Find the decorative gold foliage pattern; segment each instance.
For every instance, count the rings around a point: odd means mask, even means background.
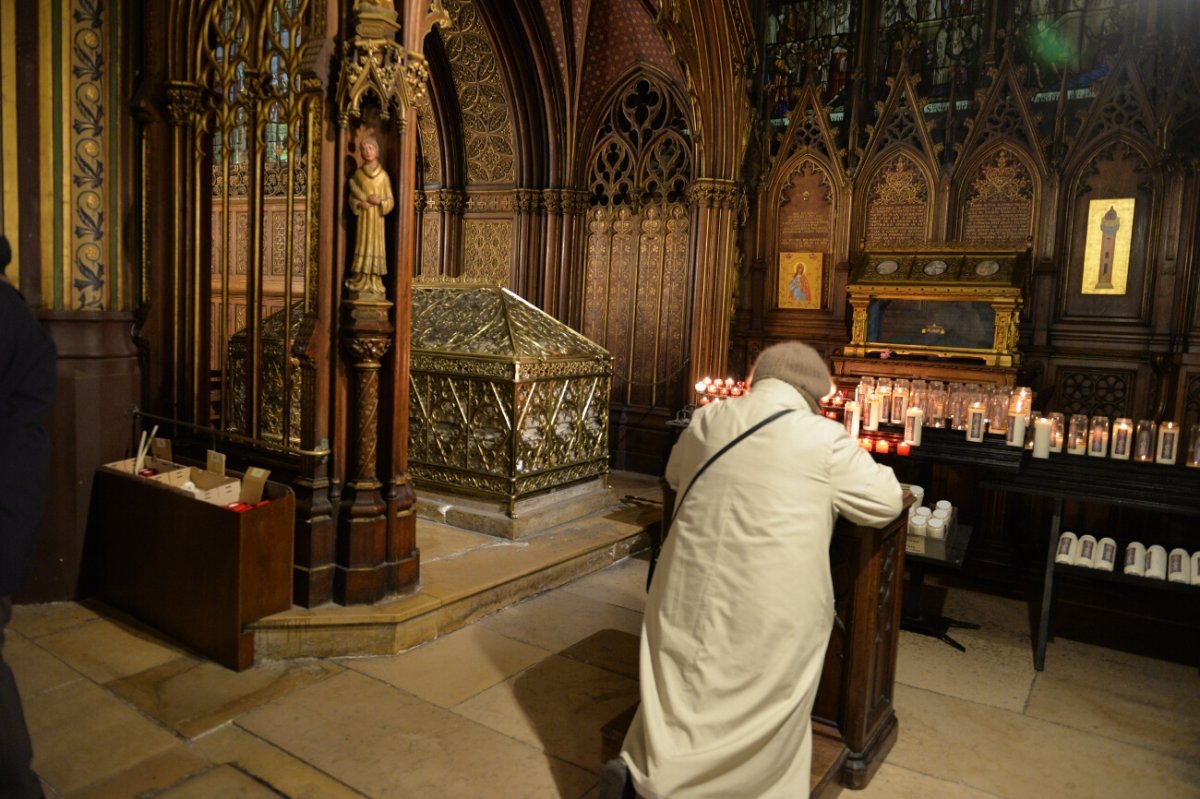
[[[462,226],[463,242],[463,275],[505,286],[509,285],[511,279],[512,243],[512,220],[491,220],[465,219]]]
[[[431,102],[427,96],[421,102],[416,103],[417,122],[420,141],[423,176],[426,185],[438,184],[442,182],[441,148],[436,119]]]
[[[871,187],[871,201],[886,205],[901,205],[926,202],[928,198],[928,185],[912,160],[900,154],[889,166],[882,169]]]
[[[508,101],[503,89],[496,57],[473,0],[445,0],[443,5],[453,21],[452,29],[439,28],[444,39],[453,79],[457,91],[462,119],[468,183],[510,183],[515,182],[514,135]]]
[[[435,214],[425,213],[422,219],[421,264],[421,275],[441,274],[440,227],[440,220]]]
[[[106,57],[104,42],[106,37],[104,0],[75,0],[71,4],[72,33],[71,56],[71,188],[70,199],[72,212],[69,224],[72,285],[76,293],[74,307],[87,310],[102,310],[109,306],[104,295],[108,280],[105,255],[108,227],[105,214],[107,192],[104,157],[108,135],[105,131]]]

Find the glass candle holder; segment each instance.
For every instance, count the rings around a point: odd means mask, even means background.
[[[903,424],[905,421],[905,415],[908,409],[909,403],[909,387],[903,383],[898,382],[893,388],[892,393],[892,402],[891,406],[890,417],[893,422]]]
[[[1179,426],[1174,422],[1163,422],[1158,429],[1158,437],[1156,455],[1156,463],[1167,465],[1172,465],[1176,462],[1179,436]]]
[[[1088,416],[1081,414],[1073,414],[1070,419],[1066,442],[1067,453],[1074,455],[1086,455],[1087,451],[1088,425]]]
[[[1052,412],[1046,415],[1051,424],[1049,451],[1053,453],[1063,453],[1065,434],[1066,432],[1064,414],[1057,412]]]
[[[1031,412],[1033,397],[1032,389],[1028,387],[1018,387],[1011,392],[1007,411],[1010,416],[1014,414],[1021,414],[1025,419],[1027,426],[1031,416]]]
[[[1132,457],[1134,461],[1147,463],[1153,462],[1156,449],[1156,425],[1154,421],[1145,419],[1137,421],[1135,432],[1135,437]]]
[[[879,423],[890,423],[891,401],[893,387],[889,378],[878,378],[875,392],[881,401]]]
[[[1006,445],[1011,447],[1018,448],[1024,447],[1026,434],[1026,417],[1021,412],[1012,412],[1008,414],[1008,421],[1006,427]]]
[[[877,393],[873,392],[867,396],[863,421],[863,429],[867,431],[877,431],[881,420],[882,400]]]
[[[1190,425],[1189,431],[1187,455],[1185,462],[1186,466],[1193,468],[1200,468],[1200,423]]]
[[[968,418],[966,429],[966,440],[974,442],[982,442],[985,430],[985,420],[987,412],[983,402],[979,401],[975,401],[969,407],[967,416]]]
[[[1113,423],[1111,437],[1111,457],[1116,460],[1129,460],[1132,451],[1134,442],[1134,429],[1132,420],[1127,418],[1116,418]]]
[[[1087,454],[1092,457],[1108,457],[1110,422],[1107,416],[1093,416],[1090,421],[1089,430]]]
[[[876,382],[874,377],[863,376],[856,387],[854,400],[859,404],[860,408],[866,408],[867,397],[874,392]]]
[[[949,394],[944,384],[940,381],[933,381],[929,383],[926,413],[926,424],[936,428],[942,428],[946,426],[947,419],[950,415],[948,408]]]
[[[1009,427],[1009,416],[1008,411],[1010,395],[1006,389],[996,388],[992,392],[988,402],[988,433],[1005,435]]]
[[[843,411],[843,419],[847,433],[853,438],[858,438],[861,427],[862,419],[862,410],[860,404],[854,400],[850,400],[845,403]]]

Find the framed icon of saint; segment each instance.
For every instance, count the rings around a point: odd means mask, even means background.
[[[823,266],[824,254],[819,252],[781,252],[779,256],[778,307],[782,309],[818,309],[822,307],[821,301],[823,286]]]

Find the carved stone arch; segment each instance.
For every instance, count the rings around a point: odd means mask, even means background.
[[[926,121],[923,111],[926,102],[917,92],[916,86],[919,78],[910,73],[908,63],[904,61],[897,75],[887,79],[890,90],[885,100],[876,104],[877,114],[875,123],[867,126],[868,142],[861,154],[860,163],[878,167],[877,155],[894,147],[903,146],[915,153],[917,161],[924,164],[932,186],[936,186],[941,176],[939,153],[943,146],[933,141],[930,123]]]
[[[1107,325],[1148,324],[1156,275],[1158,239],[1152,232],[1159,229],[1159,218],[1162,213],[1162,167],[1151,144],[1140,137],[1113,130],[1077,154],[1071,165],[1064,195],[1062,248],[1058,260],[1065,266],[1060,273],[1058,308],[1062,318],[1072,320],[1097,320]],[[1085,273],[1086,239],[1089,209],[1093,200],[1134,199],[1133,218],[1120,220],[1132,233],[1123,290],[1097,292],[1094,286],[1089,289]]]
[[[655,203],[685,203],[694,169],[690,144],[676,131],[668,129],[655,134],[642,153],[636,169],[637,181],[642,190],[643,201]]]
[[[1019,143],[1006,137],[987,140],[957,168],[950,196],[950,206],[952,214],[949,238],[972,243],[983,243],[999,246],[1024,247],[1031,241],[1036,241],[1038,214],[1043,194],[1044,178],[1035,165],[1035,158]]]
[[[1127,52],[1117,63],[1112,71],[1101,83],[1099,92],[1086,112],[1081,115],[1081,125],[1073,136],[1067,137],[1071,150],[1084,150],[1090,153],[1092,143],[1109,134],[1120,133],[1127,137],[1140,139],[1151,147],[1158,141],[1155,111],[1137,66],[1134,52]],[[1069,172],[1081,162],[1075,159]]]
[[[854,241],[863,243],[864,247],[922,245],[933,235],[937,167],[926,160],[925,154],[910,144],[897,143],[876,154],[860,173],[864,178],[857,181],[854,196],[854,207],[858,210],[854,226]]]
[[[1028,165],[1044,180],[1050,173],[1038,131],[1041,115],[1033,112],[1027,90],[1022,83],[1022,69],[1013,62],[1011,54],[1007,48],[1000,63],[992,72],[992,82],[988,88],[976,92],[977,113],[974,118],[963,121],[968,131],[962,145],[955,145],[957,160],[962,163],[969,159],[973,162],[978,161],[977,151],[981,151],[995,141],[1007,141],[1030,156],[1034,163]]]

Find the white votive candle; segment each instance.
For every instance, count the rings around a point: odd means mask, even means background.
[[[1156,462],[1160,464],[1172,465],[1176,462],[1179,434],[1179,427],[1173,422],[1163,422],[1159,427],[1156,454]]]
[[[1055,557],[1055,562],[1068,565],[1074,565],[1079,551],[1079,540],[1075,533],[1071,532],[1063,532],[1060,536],[1057,547]]]
[[[1025,436],[1027,421],[1025,415],[1021,413],[1010,413],[1006,433],[1006,444],[1011,447],[1023,447],[1025,442]]]
[[[926,535],[930,538],[939,539],[945,539],[945,522],[935,516],[929,518],[927,525],[927,530]]]
[[[1088,417],[1082,414],[1073,414],[1070,419],[1066,445],[1068,454],[1075,455],[1087,455]]]
[[[1164,547],[1160,545],[1153,545],[1146,548],[1144,558],[1144,574],[1145,578],[1166,580],[1167,553]]]
[[[906,411],[904,421],[905,427],[904,440],[913,446],[919,446],[921,443],[924,417],[924,414],[920,407],[913,406]]]
[[[1107,457],[1108,453],[1109,433],[1109,419],[1104,416],[1095,416],[1091,418],[1088,442],[1088,455],[1094,457]]]
[[[1191,562],[1188,552],[1180,547],[1171,550],[1167,557],[1167,581],[1178,583],[1190,583]]]
[[[867,409],[864,420],[863,429],[867,431],[877,431],[881,420],[882,404],[882,398],[876,393],[870,393],[867,398]]]
[[[985,427],[986,410],[982,402],[977,401],[971,404],[968,413],[966,432],[966,440],[973,442],[982,442],[984,437]]]
[[[1094,567],[1094,563],[1097,550],[1097,541],[1094,536],[1085,534],[1079,538],[1079,551],[1074,565],[1090,568]]]
[[[1141,542],[1133,541],[1127,545],[1126,549],[1124,567],[1124,573],[1128,575],[1140,576],[1144,576],[1145,570],[1145,547]]]
[[[1051,419],[1046,417],[1042,417],[1037,419],[1034,423],[1033,448],[1032,455],[1034,458],[1047,459],[1051,449],[1051,443],[1053,431],[1053,423]]]
[[[1117,546],[1115,540],[1108,537],[1100,538],[1097,544],[1097,553],[1094,562],[1094,568],[1112,573],[1114,569],[1117,551]]]
[[[1058,412],[1051,412],[1047,416],[1051,424],[1050,452],[1057,453],[1063,453],[1065,434],[1065,423],[1063,414]]]
[[[1119,418],[1114,421],[1111,437],[1111,457],[1116,460],[1129,460],[1133,446],[1133,423],[1131,419],[1125,418]]]
[[[1200,586],[1200,551],[1192,553],[1191,560],[1191,565],[1190,584],[1194,586]]]
[[[857,401],[849,400],[844,404],[844,418],[845,428],[848,434],[851,438],[858,439],[861,426],[862,418],[861,406]]]

